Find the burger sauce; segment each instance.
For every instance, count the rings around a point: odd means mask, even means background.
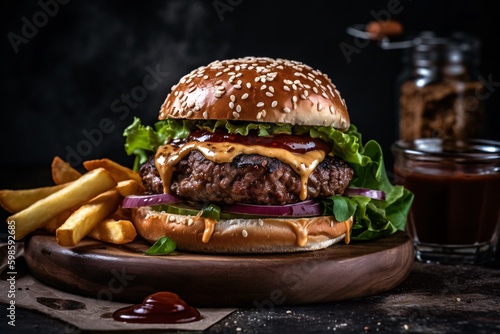
[[[409,232],[421,242],[452,245],[467,245],[478,243],[488,242],[494,234],[497,225],[500,219],[500,204],[499,200],[500,182],[500,174],[493,174],[475,175],[460,173],[435,175],[418,173],[406,174],[395,168],[397,182],[411,190],[415,196],[410,216],[410,227]]]
[[[184,323],[196,321],[202,319],[200,312],[195,308],[190,306],[177,295],[170,292],[158,292],[147,297],[142,304],[138,304],[126,307],[116,310],[113,314],[113,320],[132,323],[164,323],[168,324],[177,323]]]

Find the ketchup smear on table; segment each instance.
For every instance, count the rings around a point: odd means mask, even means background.
[[[331,148],[327,143],[320,139],[305,136],[281,134],[270,136],[258,136],[252,133],[246,136],[244,136],[237,134],[229,134],[226,132],[218,130],[212,133],[212,132],[200,130],[196,130],[191,133],[187,139],[188,141],[209,142],[226,142],[239,143],[245,145],[258,145],[275,148],[282,148],[297,153],[305,153],[314,150],[322,150],[326,152],[330,152]]]
[[[116,310],[113,314],[113,320],[132,323],[184,323],[196,321],[201,319],[201,313],[195,308],[186,304],[177,294],[169,292],[159,292],[146,297],[142,304],[138,304],[126,307]]]

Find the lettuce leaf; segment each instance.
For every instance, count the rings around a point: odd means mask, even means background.
[[[314,138],[319,138],[331,144],[332,148],[332,154],[338,156],[348,163],[354,170],[354,177],[349,186],[375,189],[384,191],[386,195],[386,200],[372,200],[364,196],[345,197],[333,196],[322,200],[325,215],[333,215],[341,222],[354,213],[354,223],[351,233],[351,240],[371,240],[392,234],[399,230],[404,231],[409,210],[413,201],[413,194],[407,189],[401,186],[392,184],[387,175],[384,164],[382,148],[376,141],[372,140],[363,145],[362,138],[355,125],[351,125],[347,131],[343,132],[330,127],[266,123],[238,122],[206,120],[197,121],[169,119],[156,122],[153,127],[143,125],[138,118],[134,118],[133,123],[124,130],[125,142],[125,150],[128,155],[136,155],[133,170],[137,170],[158,147],[174,139],[187,138],[191,131],[201,129],[213,132],[217,129],[225,129],[230,133],[245,135],[253,132],[261,136],[284,134],[308,135]]]

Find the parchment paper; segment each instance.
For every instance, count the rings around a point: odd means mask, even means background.
[[[231,308],[216,308],[212,309],[204,308],[198,308],[203,318],[199,321],[182,324],[137,324],[114,321],[111,314],[116,310],[132,304],[127,304],[84,297],[57,290],[42,283],[21,268],[23,262],[22,255],[21,243],[17,243],[16,275],[10,275],[6,267],[7,255],[6,244],[0,245],[0,253],[2,261],[0,268],[2,275],[0,282],[0,303],[10,304],[13,299],[16,308],[23,308],[35,310],[66,322],[82,330],[90,330],[95,331],[164,329],[202,331],[219,321],[237,309]],[[12,282],[15,282],[15,297],[9,296]],[[15,280],[6,280],[13,276]]]

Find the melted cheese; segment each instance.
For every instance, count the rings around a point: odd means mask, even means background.
[[[345,237],[344,240],[345,244],[349,244],[350,242],[350,234],[352,223],[352,219],[349,219],[344,222],[344,223],[346,227]]]
[[[193,150],[197,150],[203,154],[206,159],[216,163],[229,163],[237,156],[241,154],[256,154],[271,158],[275,158],[291,166],[300,177],[301,181],[301,191],[299,196],[301,200],[307,199],[307,185],[309,176],[317,166],[325,157],[325,152],[318,150],[314,150],[303,154],[293,153],[285,149],[268,147],[257,145],[253,145],[249,146],[236,143],[223,142],[217,143],[192,141],[187,143],[179,148],[171,145],[163,145],[157,151],[155,158],[155,163],[163,183],[165,193],[169,193],[172,176],[176,165],[188,154]]]

